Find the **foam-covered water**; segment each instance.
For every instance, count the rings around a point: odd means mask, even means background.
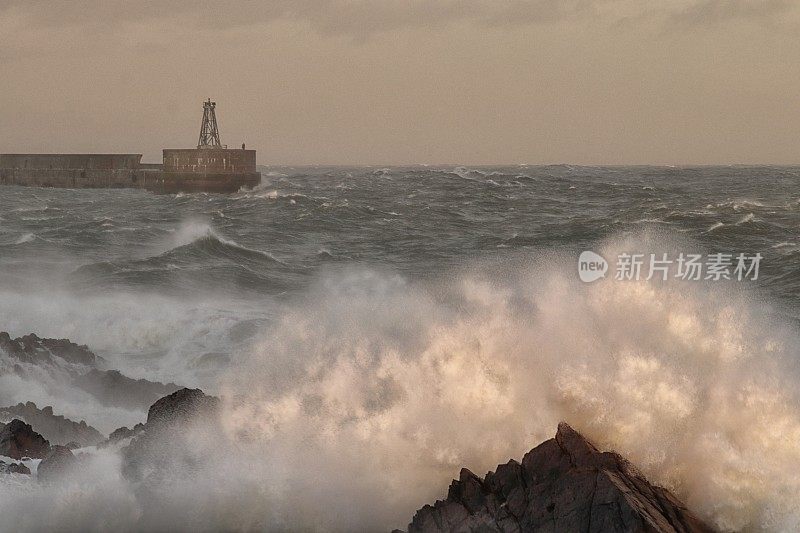
[[[790,531],[800,527],[800,367],[800,278],[796,267],[800,169],[776,167],[655,168],[519,167],[499,168],[270,168],[259,188],[230,195],[152,195],[137,191],[85,191],[3,188],[0,205],[0,327],[16,335],[34,332],[84,343],[128,375],[195,386],[224,397],[228,439],[246,433],[248,440],[203,467],[204,483],[196,480],[166,496],[152,516],[133,488],[114,474],[114,453],[97,454],[96,475],[72,481],[70,508],[47,508],[49,488],[3,489],[0,512],[34,529],[58,519],[74,529],[169,529],[181,524],[211,529],[294,526],[335,531],[403,527],[415,509],[441,495],[462,465],[481,473],[551,437],[559,420],[566,420],[602,445],[623,452],[652,479],[675,490],[695,511],[725,529]],[[605,252],[761,252],[761,278],[747,283],[578,281],[575,265],[578,253],[586,248]],[[85,398],[2,378],[1,404],[29,400],[33,390],[59,411],[109,431],[116,422],[130,424],[129,413],[96,414]]]

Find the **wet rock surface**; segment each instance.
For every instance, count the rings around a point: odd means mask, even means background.
[[[562,422],[555,438],[544,442],[526,454],[521,463],[514,460],[502,465],[482,479],[464,468],[451,485],[446,499],[419,509],[408,527],[409,533],[447,532],[598,532],[662,532],[666,533],[711,532],[715,530],[694,516],[669,490],[652,485],[623,458],[614,452],[600,452],[587,439]]]
[[[98,445],[100,447],[105,447],[116,444],[124,440],[132,437],[140,433],[144,428],[144,424],[140,423],[134,426],[132,430],[127,427],[122,427],[118,428],[111,433],[107,439]]]
[[[31,475],[31,471],[28,467],[21,463],[8,463],[0,462],[0,475],[5,474],[14,474]]]
[[[50,452],[50,443],[41,435],[33,430],[31,426],[20,420],[14,419],[4,426],[0,432],[0,454],[15,459],[21,459],[24,457],[39,458],[43,458]]]
[[[55,339],[41,338],[34,334],[26,335],[13,340],[7,332],[0,332],[0,349],[6,352],[9,356],[22,362],[37,363],[56,363],[55,357],[69,363],[90,366],[94,366],[102,360],[89,350],[87,346],[75,344],[66,339]]]
[[[17,418],[29,424],[39,433],[52,444],[66,445],[70,443],[77,444],[78,447],[95,445],[103,440],[103,435],[97,430],[83,421],[77,422],[68,419],[61,415],[54,414],[53,408],[49,406],[39,409],[33,401],[3,408],[0,408],[0,420],[5,419],[7,420]]]
[[[77,388],[89,393],[105,406],[118,407],[130,410],[145,410],[154,402],[163,396],[179,390],[180,386],[173,383],[167,384],[140,379],[132,379],[115,370],[107,368],[107,361],[93,353],[87,346],[74,343],[66,339],[55,339],[41,338],[34,334],[13,338],[6,332],[0,332],[0,374],[12,372],[24,380],[39,382],[43,371],[56,383]],[[97,439],[97,434],[88,439],[70,438],[77,442],[82,443]],[[62,444],[67,441],[54,437],[54,441]],[[43,426],[41,432],[49,432]]]
[[[37,476],[39,481],[46,482],[52,482],[67,476],[76,464],[77,460],[70,449],[65,446],[58,446],[53,446],[49,454],[40,463],[37,470]]]
[[[190,389],[184,388],[160,399],[149,408],[147,420],[140,432],[136,433],[129,445],[121,449],[123,461],[123,475],[131,480],[156,479],[168,473],[175,475],[191,475],[195,466],[206,454],[213,453],[214,447],[207,437],[214,434],[218,427],[220,402],[218,398],[206,395],[199,389]]]
[[[202,390],[183,388],[158,400],[149,408],[145,430],[184,424],[196,419],[213,417],[217,415],[220,403],[218,398],[204,394]]]

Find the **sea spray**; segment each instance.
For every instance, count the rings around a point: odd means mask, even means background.
[[[777,322],[773,312],[751,295],[725,284],[681,282],[620,282],[609,279],[590,286],[579,282],[567,257],[509,274],[506,283],[469,273],[434,290],[366,269],[321,279],[305,300],[286,313],[251,356],[228,377],[222,395],[228,402],[228,430],[263,443],[287,473],[315,471],[313,482],[289,474],[283,489],[327,499],[325,509],[358,506],[341,481],[353,490],[375,487],[384,503],[372,509],[374,522],[361,523],[330,517],[326,525],[335,529],[399,525],[420,504],[440,494],[461,465],[482,473],[510,457],[517,457],[551,433],[558,420],[567,420],[601,445],[623,453],[653,480],[674,490],[692,509],[724,530],[758,529],[791,530],[800,525],[800,480],[794,467],[800,460],[800,406],[797,356],[800,338],[788,323]],[[610,243],[605,252],[617,250],[622,243]]]
[[[692,510],[724,530],[797,530],[800,486],[795,466],[800,462],[799,333],[791,323],[782,321],[755,288],[732,284],[679,281],[621,282],[608,277],[589,285],[579,281],[573,256],[565,254],[494,265],[479,265],[443,274],[438,280],[414,281],[393,271],[351,266],[323,271],[309,288],[282,309],[244,357],[219,378],[225,432],[209,434],[200,429],[181,442],[187,456],[204,458],[190,469],[163,472],[163,483],[141,488],[117,476],[113,450],[87,463],[85,478],[3,494],[0,527],[34,530],[59,524],[74,530],[160,530],[183,526],[197,530],[242,529],[385,530],[406,525],[417,507],[440,496],[463,465],[480,474],[550,438],[559,420],[566,420],[601,446],[622,452],[653,481],[673,489]],[[686,244],[636,237],[613,239],[596,249],[608,258],[623,250],[672,249]]]

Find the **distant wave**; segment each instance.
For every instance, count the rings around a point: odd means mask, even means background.
[[[255,255],[285,265],[285,263],[279,260],[269,253],[264,251],[242,245],[233,240],[220,235],[211,225],[205,222],[191,221],[183,224],[176,232],[173,237],[173,245],[159,255],[164,256],[192,246],[198,246],[210,251],[229,249],[251,255]]]
[[[754,213],[750,213],[745,216],[741,218],[737,223],[736,221],[736,225],[739,225],[755,221],[755,217]]]
[[[257,198],[272,199],[276,199],[278,196],[278,192],[267,183],[261,183],[250,189],[244,188],[241,189],[234,195],[231,198],[236,200],[241,199]]]
[[[742,200],[729,200],[707,205],[706,208],[732,208],[735,212],[746,208],[757,208],[778,207],[780,206],[768,205],[756,200],[740,199]]]
[[[275,190],[270,190],[272,191],[268,191],[260,193],[254,193],[251,195],[247,195],[250,197],[262,198],[269,199],[274,199],[278,198],[278,192]]]
[[[21,236],[20,236],[14,244],[18,245],[21,244],[34,241],[36,239],[36,235],[32,233],[27,233]]]
[[[16,246],[21,245],[32,242],[40,238],[33,233],[29,232],[21,235],[16,239],[12,241],[4,243],[0,243],[0,246]]]
[[[348,261],[352,259],[352,257],[335,254],[328,249],[324,248],[321,248],[316,255],[317,258],[323,261]]]
[[[43,206],[20,207],[18,207],[13,209],[12,211],[15,212],[19,212],[23,213],[28,212],[35,212],[48,210],[48,205]]]
[[[466,168],[467,167],[456,167],[450,172],[463,179],[475,181],[478,176],[482,177],[486,177],[487,173],[479,170]]]
[[[637,224],[673,224],[672,222],[668,221],[658,218],[645,218],[634,221]]]
[[[275,189],[267,187],[263,184],[253,188],[253,189],[239,191],[236,195],[230,197],[235,200],[250,199],[260,199],[275,200],[280,198],[283,199],[288,199],[290,203],[294,203],[297,200],[319,200],[321,199],[311,197],[305,194],[297,192],[293,192],[281,193]],[[323,201],[325,198],[321,198]]]

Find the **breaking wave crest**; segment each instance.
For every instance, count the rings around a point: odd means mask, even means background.
[[[167,249],[163,251],[161,256],[194,246],[211,251],[220,251],[231,250],[238,253],[261,256],[277,263],[283,263],[267,252],[244,246],[231,239],[226,238],[219,234],[208,222],[189,221],[182,224],[168,240]]]
[[[230,431],[260,441],[287,473],[315,471],[313,479],[288,479],[286,493],[328,503],[310,511],[368,505],[374,522],[354,523],[332,517],[323,526],[336,529],[401,526],[421,504],[440,496],[461,465],[482,473],[511,457],[517,457],[552,434],[558,421],[564,419],[603,446],[623,453],[654,481],[675,490],[691,508],[722,529],[796,530],[800,525],[800,478],[793,467],[800,461],[800,407],[797,332],[747,294],[721,285],[603,281],[590,286],[577,282],[572,258],[553,259],[506,275],[510,282],[498,283],[481,274],[465,274],[456,281],[435,288],[416,286],[399,277],[362,270],[320,280],[306,301],[286,313],[244,365],[227,378],[223,392],[228,402]]]

